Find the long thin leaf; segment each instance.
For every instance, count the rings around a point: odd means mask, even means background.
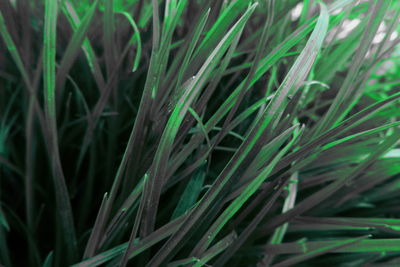
[[[61,165],[60,156],[58,146],[56,111],[55,89],[56,83],[55,79],[56,75],[56,32],[58,12],[58,1],[46,0],[45,5],[44,46],[43,69],[44,88],[45,102],[45,113],[48,126],[50,139],[48,140],[49,144],[49,153],[52,160],[53,179],[58,212],[57,210],[63,242],[67,249],[68,260],[73,261],[77,256],[77,244],[72,210],[63,172]]]
[[[363,240],[359,240],[356,244],[352,244],[348,246],[337,248],[331,252],[338,253],[357,253],[380,252],[400,252],[400,239],[365,239]],[[316,250],[322,247],[328,247],[333,246],[339,242],[335,240],[333,241],[310,241],[305,243],[286,243],[275,245],[267,245],[266,248],[272,254],[289,254],[296,253],[302,254],[306,251],[311,251]]]
[[[65,51],[58,70],[56,80],[56,87],[58,90],[62,90],[67,74],[72,66],[76,58],[85,39],[90,25],[93,19],[99,2],[96,0],[92,5],[85,15],[78,27],[71,38]]]
[[[338,242],[335,243],[331,245],[327,245],[319,247],[311,251],[307,252],[302,255],[297,256],[290,258],[286,260],[273,265],[271,266],[278,267],[291,266],[298,263],[317,256],[330,252],[336,252],[341,249],[345,249],[352,245],[357,245],[370,236],[362,236],[364,237],[355,238]]]

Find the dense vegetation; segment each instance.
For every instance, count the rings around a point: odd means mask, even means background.
[[[400,92],[399,29],[400,3],[396,0],[104,0],[0,0],[0,266],[270,266],[400,266],[400,261]]]

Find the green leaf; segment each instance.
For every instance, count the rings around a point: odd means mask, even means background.
[[[0,209],[0,226],[1,224],[3,228],[4,227],[7,232],[10,231],[10,228],[6,218],[4,215],[4,214],[1,208]]]
[[[11,55],[14,61],[14,62],[19,70],[25,83],[29,90],[33,91],[31,82],[27,71],[20,56],[19,52],[8,30],[2,13],[0,9],[0,33],[6,45],[7,49]]]
[[[202,189],[206,173],[205,174],[204,168],[199,168],[195,173],[188,183],[175,209],[171,218],[171,219],[175,219],[177,218],[189,210],[195,204]]]
[[[368,241],[365,239],[371,236],[362,236],[364,237],[354,238],[345,240],[331,241],[333,242],[328,241],[319,243],[319,246],[311,246],[308,244],[312,242],[301,243],[302,248],[303,250],[303,254],[298,256],[293,257],[273,265],[271,266],[277,267],[290,266],[314,257],[325,254],[325,253],[334,252],[336,253],[341,251],[341,249],[346,249],[352,246],[357,246],[364,241]]]
[[[142,54],[142,49],[140,33],[139,29],[137,25],[132,17],[129,13],[125,12],[118,12],[121,14],[126,17],[129,22],[131,25],[134,31],[134,34],[130,42],[130,45],[133,45],[135,42],[137,45],[137,49],[133,65],[132,70],[132,72],[135,72],[138,68]]]
[[[69,42],[62,59],[57,73],[56,81],[58,90],[62,90],[67,75],[75,60],[86,37],[86,35],[93,19],[98,5],[98,0],[96,0],[92,5],[75,31]]]
[[[42,267],[49,267],[53,266],[54,262],[53,264],[53,259],[54,251],[51,251],[46,257],[46,258],[43,263]]]
[[[98,87],[99,91],[104,91],[105,83],[103,75],[98,61],[97,60],[94,50],[88,38],[86,37],[83,42],[82,46],[86,59],[88,62],[91,71],[94,77]],[[65,0],[63,7],[62,5],[62,10],[64,14],[74,30],[77,31],[78,27],[82,25],[79,18],[77,13],[73,5],[69,0]]]
[[[365,237],[360,238],[352,239],[341,241],[342,240],[324,241],[311,241],[303,243],[298,242],[294,243],[286,243],[275,245],[267,245],[264,249],[268,249],[269,253],[277,255],[278,254],[293,254],[291,253],[299,254],[314,253],[320,250],[324,250],[330,248],[329,251],[336,253],[356,253],[387,252],[385,253],[394,252],[400,252],[400,239],[365,239]],[[341,243],[347,243],[349,246],[340,247]]]
[[[68,192],[62,168],[61,163],[58,145],[55,91],[56,81],[56,34],[58,11],[58,1],[46,0],[45,5],[44,43],[43,50],[43,73],[45,113],[49,131],[50,139],[48,140],[49,154],[51,158],[53,175],[54,187],[61,233],[63,239],[63,243],[67,249],[68,260],[73,261],[77,256],[77,245],[72,210]]]

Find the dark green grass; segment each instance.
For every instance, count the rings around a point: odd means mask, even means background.
[[[52,0],[2,0],[0,8],[0,266],[324,266],[396,266],[400,264],[400,134],[399,31],[400,3],[388,0],[278,0],[96,0],[92,1]]]

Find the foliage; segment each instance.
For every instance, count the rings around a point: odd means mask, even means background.
[[[399,37],[397,33],[400,13],[399,2],[392,0],[319,0],[230,0],[95,0],[91,1],[53,0],[3,0],[0,8],[0,264],[7,266],[214,266],[394,266],[400,264],[400,155],[399,150],[400,128]]]

